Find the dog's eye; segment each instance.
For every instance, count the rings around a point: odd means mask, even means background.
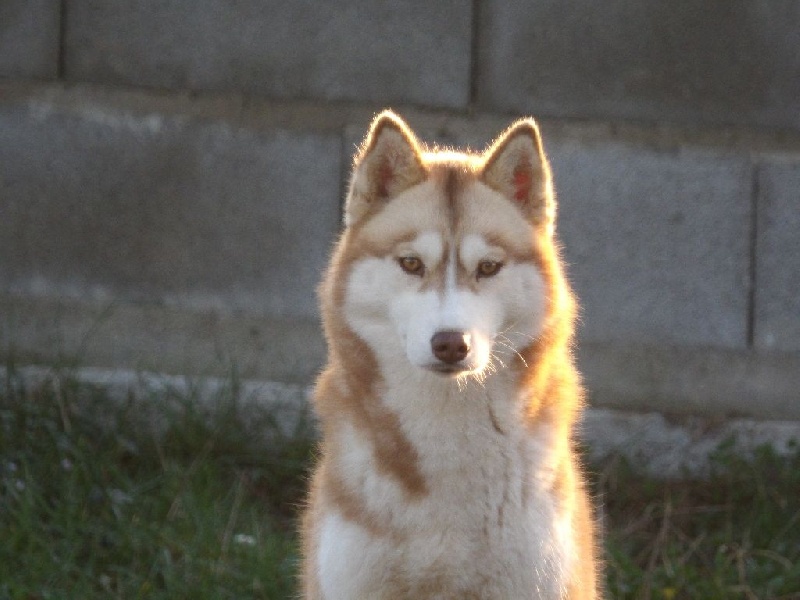
[[[424,264],[420,258],[412,256],[408,256],[397,259],[402,269],[407,273],[415,275],[422,276],[424,272]]]
[[[489,260],[485,260],[478,263],[477,274],[477,278],[490,277],[494,276],[499,272],[503,265],[504,264],[498,261]]]

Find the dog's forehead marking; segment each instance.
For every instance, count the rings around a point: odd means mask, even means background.
[[[452,245],[448,256],[444,282],[444,288],[445,292],[454,290],[457,285],[457,273],[458,269],[457,260],[457,249]]]
[[[504,260],[508,257],[525,260],[531,258],[534,251],[536,233],[532,225],[517,208],[500,194],[479,181],[474,174],[458,165],[439,164],[432,167],[427,180],[400,194],[365,222],[357,235],[376,256],[400,252],[416,253],[433,270],[428,273],[439,282],[429,281],[428,285],[443,288],[448,263],[452,262],[455,270],[472,270],[481,259]]]

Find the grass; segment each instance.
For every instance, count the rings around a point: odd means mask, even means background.
[[[751,461],[736,457],[727,448],[721,448],[714,460],[716,472],[708,481],[664,482],[638,477],[621,461],[606,465],[594,482],[595,489],[604,502],[606,518],[605,546],[607,591],[610,598],[671,599],[800,599],[800,450],[788,457],[778,457],[767,448],[760,449]]]
[[[274,599],[287,597],[293,584],[296,548],[293,536],[295,505],[300,497],[310,448],[308,441],[281,437],[267,415],[238,412],[232,395],[221,400],[211,414],[200,413],[191,398],[161,398],[159,410],[168,427],[157,432],[135,413],[134,403],[112,404],[104,394],[69,381],[28,391],[14,378],[0,395],[0,598],[33,600],[53,598],[255,598]],[[269,452],[253,452],[268,440]]]
[[[313,447],[304,436],[282,436],[269,414],[241,405],[234,385],[210,410],[200,410],[194,398],[167,394],[155,401],[155,414],[143,419],[140,404],[112,402],[106,394],[63,377],[34,389],[28,389],[13,375],[0,390],[0,598],[34,600],[53,598],[292,598],[297,549],[293,524]],[[604,505],[607,598],[720,599],[800,598],[800,451],[782,459],[764,450],[751,461],[743,461],[722,448],[716,461],[718,472],[709,481],[672,483],[638,477],[621,459],[595,466],[592,488]]]

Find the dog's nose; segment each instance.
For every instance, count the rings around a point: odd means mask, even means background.
[[[464,359],[468,354],[470,350],[470,334],[461,331],[447,330],[436,332],[431,339],[432,351],[435,357],[441,361],[448,364],[454,364]]]

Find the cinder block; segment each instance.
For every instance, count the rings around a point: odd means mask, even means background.
[[[59,51],[60,4],[59,0],[3,0],[0,4],[0,76],[28,78],[56,78],[58,69]]]
[[[643,0],[624,0],[565,2],[558,0],[489,0],[481,6],[478,94],[482,106],[554,116],[668,120],[690,123],[729,123],[742,121],[755,125],[800,128],[800,4],[795,0],[715,0],[711,2]]]
[[[747,346],[748,287],[751,210],[751,168],[746,157],[686,149],[668,152],[614,142],[588,144],[567,140],[550,139],[548,143],[559,201],[559,230],[570,275],[583,307],[580,331],[583,339],[662,344],[685,344],[740,348]]]
[[[757,348],[800,352],[800,163],[783,163],[775,162],[762,165],[759,171],[758,228],[757,244],[754,342]]]
[[[174,88],[209,89],[235,89],[282,98],[315,98],[462,107],[469,101],[471,40],[471,3],[449,0],[427,3],[404,0],[389,3],[364,0],[303,1],[240,0],[236,2],[168,0],[156,3],[126,3],[123,10],[116,4],[95,0],[73,0],[67,15],[66,72],[69,79]]]
[[[719,419],[745,416],[750,418],[800,421],[800,405],[797,401],[797,391],[800,387],[800,353],[775,353],[685,345],[590,342],[581,342],[577,349],[578,363],[593,405],[633,411],[652,410],[674,415],[705,414]]]
[[[252,313],[192,310],[184,306],[170,306],[112,301],[98,301],[88,298],[10,296],[0,293],[0,364],[45,364],[59,367],[88,366],[200,376],[240,376],[287,382],[310,383],[319,371],[325,356],[325,347],[318,320],[256,315]]]
[[[260,131],[239,129],[224,122],[203,122],[176,116],[138,115],[86,106],[84,111],[60,111],[52,105],[31,103],[27,106],[0,106],[0,198],[0,287],[15,294],[120,300],[126,302],[162,303],[227,312],[240,310],[255,314],[308,317],[316,315],[315,287],[339,223],[340,137],[278,130]]]
[[[708,480],[712,476],[719,476],[721,464],[718,458],[720,447],[750,462],[768,446],[777,456],[794,456],[800,435],[800,422],[787,420],[766,421],[760,416],[755,419],[729,419],[723,422],[714,414],[703,417],[690,416],[679,419],[654,412],[634,412],[604,409],[590,409],[584,412],[581,427],[581,439],[586,448],[590,464],[600,464],[623,457],[635,471],[660,479],[685,480],[689,477]],[[737,462],[730,462],[727,470],[739,468]]]

